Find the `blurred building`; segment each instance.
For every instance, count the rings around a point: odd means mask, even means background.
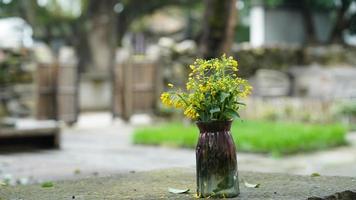
[[[292,7],[284,6],[285,7],[268,8],[260,4],[256,4],[251,8],[250,15],[250,41],[253,46],[269,45],[274,44],[284,43],[291,44],[303,44],[305,41],[307,32],[305,29],[302,13],[297,9]],[[312,13],[312,18],[315,24],[315,28],[317,40],[324,43],[327,39],[331,30],[331,17],[325,12],[319,12],[317,13]]]
[[[284,4],[274,7],[265,6],[263,1],[254,1],[250,11],[250,43],[254,46],[282,44],[288,44],[299,45],[304,44],[307,40],[308,30],[306,30],[308,25],[303,15],[303,10],[299,5],[291,3],[289,4]],[[333,17],[328,10],[321,10],[316,11],[314,10],[310,10],[311,23],[313,24],[316,42],[323,43],[327,42],[329,37],[330,37],[334,22]],[[346,43],[355,44],[356,37],[345,32],[344,37]]]

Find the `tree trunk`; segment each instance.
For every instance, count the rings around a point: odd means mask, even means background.
[[[311,11],[309,6],[308,5],[308,0],[304,0],[300,3],[302,4],[301,8],[304,24],[306,36],[305,43],[308,44],[313,44],[317,43],[317,39],[316,37],[314,25]]]
[[[28,0],[24,1],[21,1],[20,8],[20,17],[21,17],[34,28],[36,28],[35,11],[36,13],[35,9],[37,5],[35,0]]]
[[[74,21],[71,25],[72,34],[69,35],[70,44],[74,46],[78,59],[78,63],[77,70],[78,68],[78,73],[83,73],[89,70],[94,68],[92,64],[93,62],[89,44],[88,37],[88,31],[85,26],[82,25],[86,23],[86,16],[81,16],[78,20]]]
[[[123,38],[125,33],[126,33],[128,26],[128,21],[127,17],[126,12],[122,12],[117,15],[117,35],[118,45],[122,46],[122,38]]]
[[[341,6],[338,10],[335,24],[331,32],[330,38],[329,41],[331,43],[344,43],[344,42],[342,34],[344,29],[346,28],[345,23],[345,15],[351,3],[351,1],[347,0],[341,0]]]
[[[117,1],[115,0],[90,0],[89,4],[88,13],[88,21],[89,25],[88,36],[89,47],[91,52],[93,63],[93,71],[100,71],[105,73],[110,72],[114,65],[115,61],[116,38],[116,16],[113,9],[114,6]]]
[[[234,40],[234,34],[236,19],[236,14],[237,10],[235,4],[236,6],[236,0],[205,0],[205,9],[203,25],[203,32],[202,37],[200,43],[200,55],[205,58],[209,58],[221,56],[224,53],[229,54]]]

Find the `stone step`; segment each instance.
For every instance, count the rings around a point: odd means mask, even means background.
[[[140,199],[144,200],[153,199],[194,199],[196,187],[195,178],[195,169],[189,168],[169,169],[144,172],[133,172],[126,174],[121,174],[109,177],[104,177],[90,178],[78,180],[53,182],[53,187],[44,188],[39,185],[15,186],[0,186],[0,199],[20,199],[33,200],[64,199],[88,200],[95,199]],[[235,199],[244,200],[258,200],[263,199],[284,200],[311,199],[309,200],[332,199],[356,199],[356,178],[351,177],[305,176],[266,173],[246,172],[244,171],[240,173],[240,186],[241,194]],[[175,188],[190,188],[189,194],[173,194],[168,192],[168,187]],[[260,184],[259,188],[254,188],[246,187],[241,180],[251,183]]]

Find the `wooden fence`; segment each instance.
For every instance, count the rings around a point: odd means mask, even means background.
[[[60,64],[58,68],[57,95],[57,102],[58,110],[57,114],[58,118],[68,124],[72,124],[76,122],[79,113],[78,96],[78,72],[76,64]]]
[[[57,100],[56,96],[57,88],[57,64],[47,64],[39,63],[37,66],[35,77],[37,89],[36,106],[36,118],[41,120],[46,119],[57,119]]]
[[[113,70],[112,77],[113,88],[112,93],[112,113],[114,117],[120,117],[128,121],[132,114],[139,113],[153,113],[156,107],[157,102],[162,85],[159,67],[155,61],[144,59],[138,59],[134,57],[129,57],[131,58],[117,64]],[[76,65],[63,64],[39,64],[37,70],[37,113],[37,119],[50,119],[61,120],[70,124],[76,122],[79,113],[78,96],[78,73]]]
[[[113,93],[113,103],[112,108],[114,117],[121,117],[125,120],[128,120],[132,114],[145,112],[146,113],[152,113],[156,107],[157,101],[159,94],[161,86],[161,82],[159,66],[155,61],[144,59],[138,59],[134,57],[130,57],[130,58],[122,62],[117,64],[114,70]]]
[[[37,87],[36,114],[36,119],[48,119],[61,120],[69,124],[73,123],[77,120],[78,112],[78,77],[77,68],[75,64],[69,65],[55,63],[53,64],[38,64],[36,72],[36,79],[35,77]]]

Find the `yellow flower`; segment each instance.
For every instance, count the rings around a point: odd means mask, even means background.
[[[168,87],[173,88],[175,86],[173,84],[169,83],[168,82]]]
[[[160,98],[163,104],[167,106],[172,106],[172,103],[171,98],[169,93],[165,92],[163,93],[162,93]]]
[[[231,63],[233,67],[237,67],[238,65],[237,61],[236,60],[232,60]]]
[[[181,108],[185,107],[184,106],[184,105],[181,101],[177,101],[175,102],[174,103],[174,107],[178,109]]]
[[[187,90],[191,90],[193,86],[193,84],[189,82],[186,84],[186,86]]]
[[[198,114],[192,106],[188,106],[185,110],[184,112],[184,116],[185,114],[188,118],[195,119],[199,116]]]
[[[252,87],[248,83],[246,80],[238,77],[236,71],[238,71],[238,62],[231,57],[227,57],[224,55],[218,58],[208,60],[198,59],[193,64],[189,66],[191,70],[186,85],[186,93],[179,89],[176,91],[162,93],[161,100],[163,104],[183,110],[185,116],[195,120],[202,120],[198,113],[209,113],[208,109],[215,105],[221,107],[223,106],[237,110],[238,105],[233,104],[234,101],[227,101],[221,102],[220,93],[229,93],[229,99],[238,100],[251,94]],[[217,113],[205,120],[221,119],[225,120],[229,119],[224,111],[221,111],[221,113]],[[173,84],[168,84],[168,87],[174,87]]]

